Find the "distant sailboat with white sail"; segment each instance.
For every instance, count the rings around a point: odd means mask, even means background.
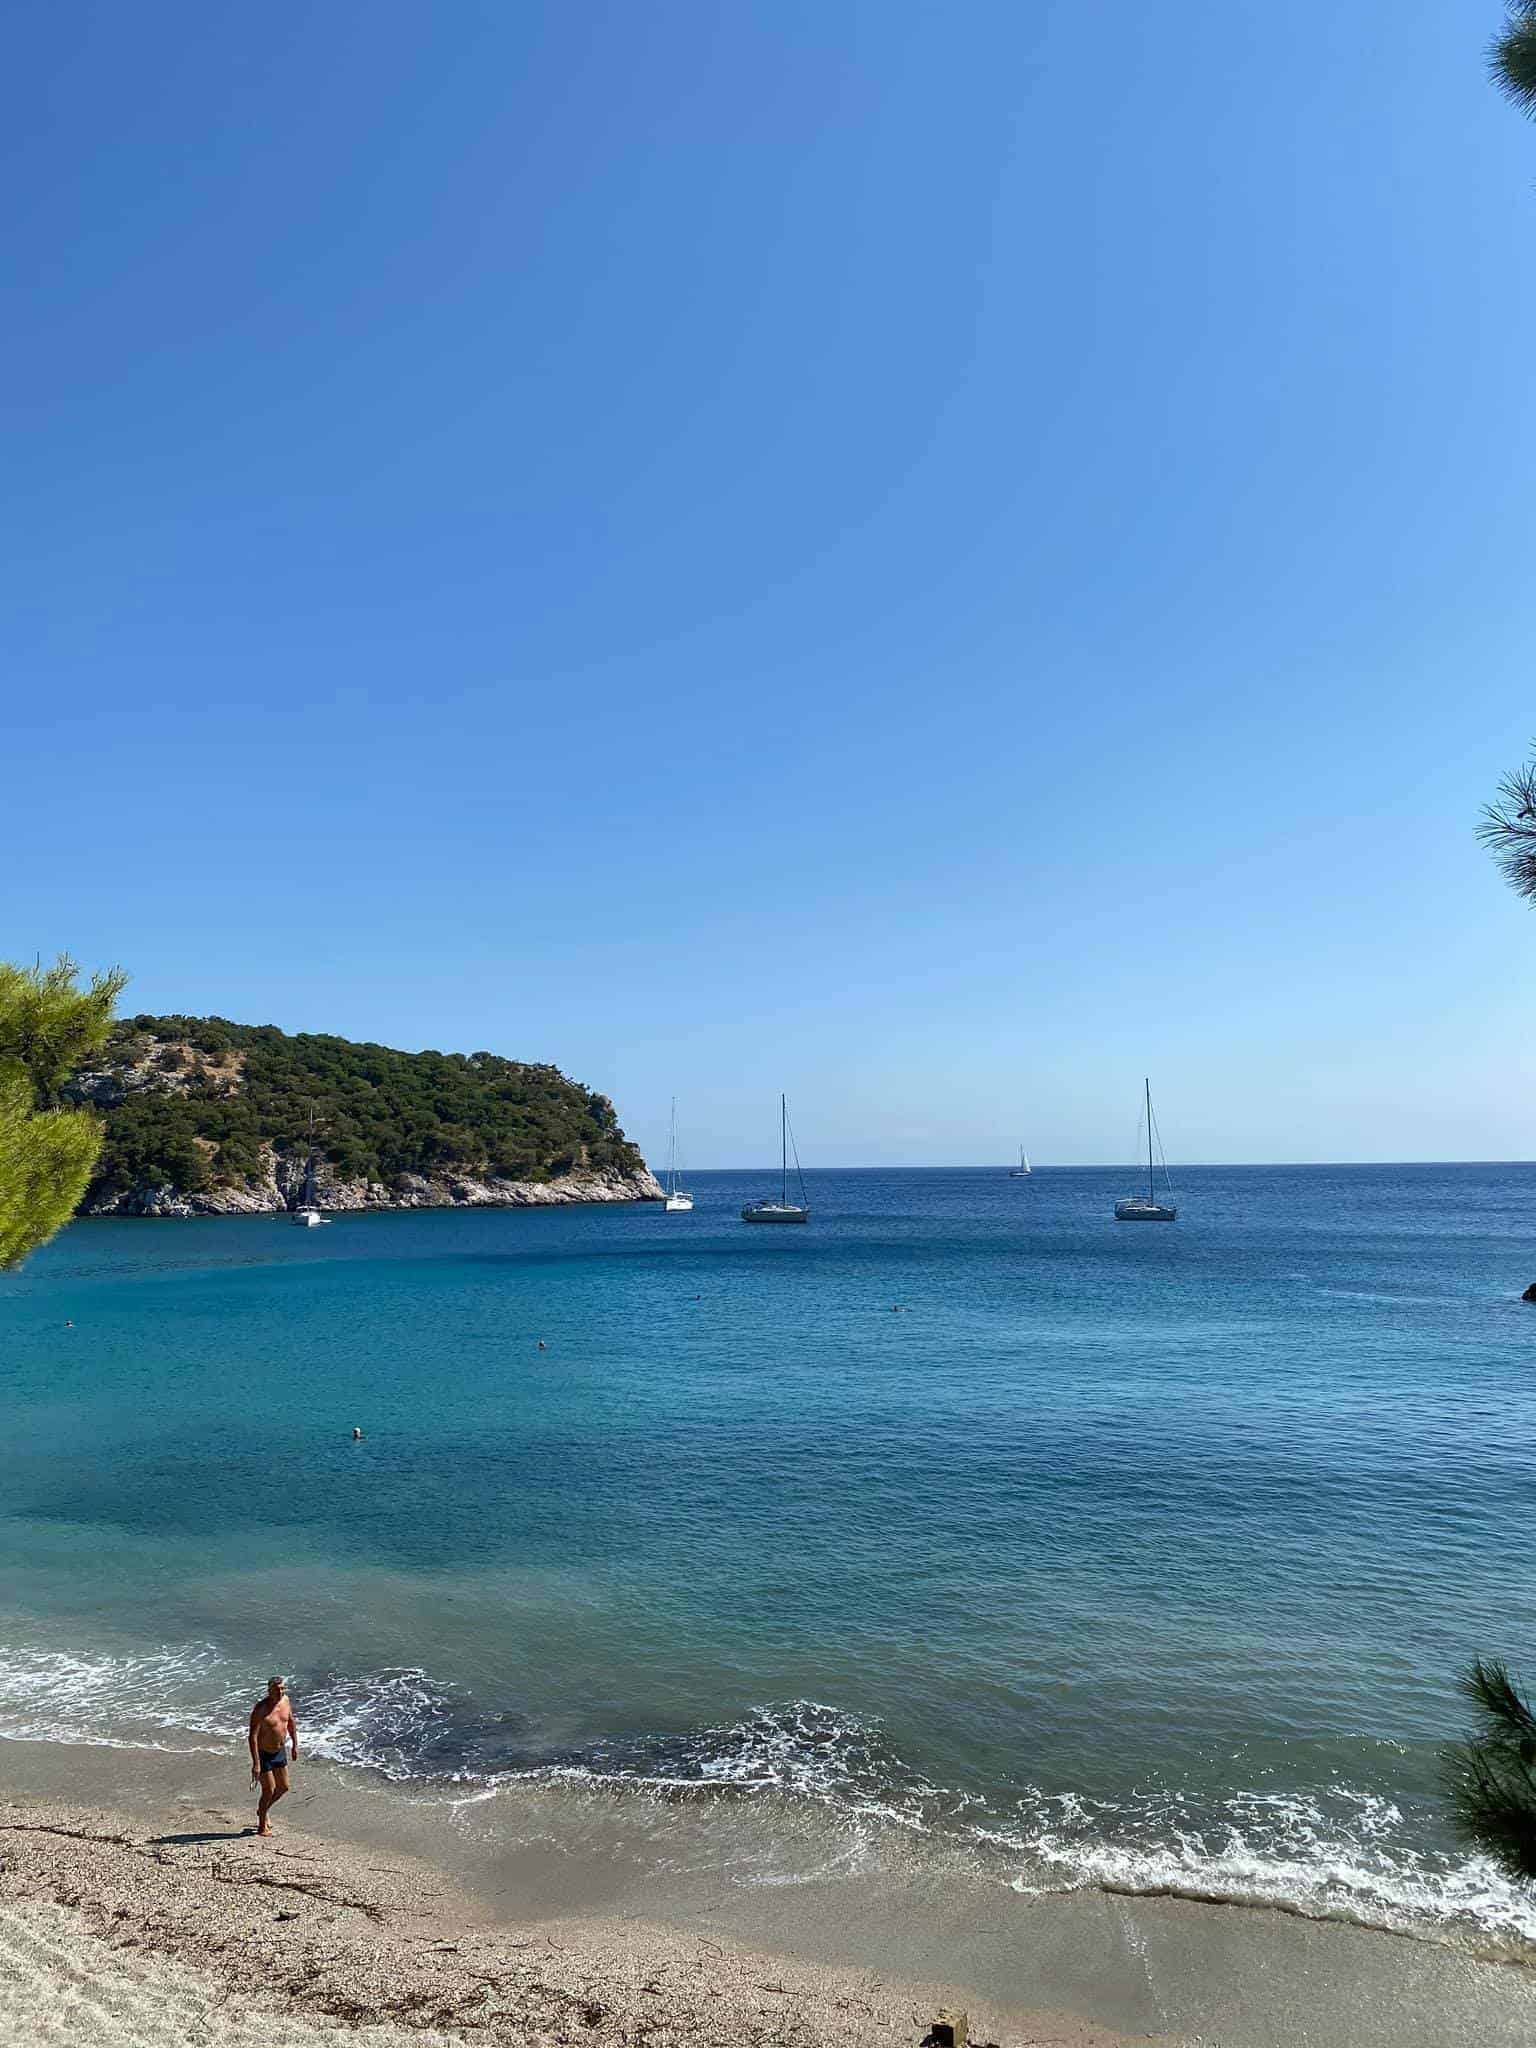
[[[671,1104],[668,1171],[665,1187],[664,1210],[670,1213],[691,1211],[694,1205],[693,1196],[681,1184],[677,1142],[676,1111],[676,1097]]]
[[[1022,1143],[1019,1149],[1018,1165],[1009,1168],[1009,1176],[1015,1178],[1024,1177],[1030,1175],[1032,1171],[1026,1151]]]

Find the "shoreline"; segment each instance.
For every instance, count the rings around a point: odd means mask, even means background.
[[[398,1807],[395,1825],[421,1837],[425,1855],[473,1869],[496,1892],[510,1842],[524,1856],[531,1837],[561,1838],[565,1870],[583,1865],[587,1890],[604,1891],[600,1865],[617,1853],[637,1867],[656,1862],[669,1912],[699,1911],[700,1893],[679,1870],[715,1868],[740,1889],[805,1889],[834,1873],[844,1892],[942,1887],[967,1890],[996,1918],[1004,1894],[1021,1901],[1094,1897],[1274,1913],[1320,1927],[1344,1926],[1536,1973],[1536,1899],[1475,1858],[1416,1848],[1400,1813],[1360,1793],[1367,1823],[1352,1832],[1304,1792],[1273,1796],[1290,1833],[1241,1832],[1251,1816],[1232,1798],[1229,1841],[1210,1820],[1202,1836],[1179,1835],[1176,1814],[1142,1837],[1114,1826],[1122,1807],[1109,1794],[1074,1812],[1078,1794],[1039,1797],[1014,1816],[956,1787],[933,1787],[893,1749],[870,1750],[882,1732],[809,1701],[665,1740],[524,1745],[476,1712],[454,1723],[455,1696],[416,1670],[379,1672],[356,1686],[336,1672],[309,1696],[305,1796],[327,1781],[346,1795],[326,1798],[325,1831],[348,1836],[371,1803]],[[125,1754],[124,1770],[177,1795],[176,1774],[219,1778],[232,1674],[208,1645],[187,1649],[214,1662],[196,1679],[201,1698],[175,1699],[157,1658],[141,1662],[9,1645],[0,1737],[90,1755]],[[1392,1850],[1372,1860],[1371,1822],[1380,1809],[1397,1831]],[[122,1795],[111,1777],[91,1780],[100,1804]],[[68,1788],[47,1777],[33,1789],[68,1797]]]
[[[537,1182],[447,1173],[433,1178],[409,1176],[411,1187],[387,1194],[382,1185],[318,1180],[312,1205],[329,1219],[393,1213],[429,1213],[475,1209],[538,1209],[659,1203],[664,1192],[648,1168],[631,1173],[584,1171]],[[88,1196],[71,1221],[174,1221],[293,1217],[302,1204],[273,1183],[269,1188],[225,1188],[189,1194],[169,1185],[140,1186],[95,1203]]]
[[[1005,2048],[1280,2047],[1316,2038],[1335,2048],[1513,2048],[1536,2036],[1536,1972],[1405,1937],[1273,1910],[1093,1891],[1025,1896],[948,1871],[816,1868],[794,1881],[745,1881],[719,1858],[720,1840],[695,1809],[509,1787],[479,1800],[399,1786],[344,1766],[304,1761],[269,1844],[250,1837],[242,1760],[11,1740],[0,1744],[0,1917],[66,1905],[74,1916],[60,1936],[77,1972],[112,1974],[123,1948],[214,1973],[206,1996],[226,2003],[276,1993],[293,2019],[407,2027],[418,2045],[436,2016],[463,2009],[470,2031],[444,2040],[736,2044],[919,2043],[914,2016],[956,2006],[970,2013],[972,2041]],[[495,1977],[521,1998],[514,2032],[482,2026],[464,2000]],[[275,1867],[319,1901],[250,1912]],[[536,1944],[542,1968],[524,1981],[522,1941]],[[569,2028],[580,2003],[602,2007],[600,2019]],[[434,1943],[459,1943],[451,1972]]]

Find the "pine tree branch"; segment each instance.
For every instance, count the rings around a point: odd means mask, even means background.
[[[1536,115],[1536,0],[1512,0],[1505,25],[1489,49],[1489,64],[1494,81],[1517,108],[1529,115]]]
[[[1536,760],[1505,778],[1499,785],[1499,801],[1484,808],[1482,822],[1477,829],[1478,838],[1494,857],[1508,884],[1528,900],[1536,901]]]

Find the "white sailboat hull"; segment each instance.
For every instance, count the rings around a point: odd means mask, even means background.
[[[809,1221],[810,1212],[808,1207],[772,1201],[761,1201],[746,1205],[740,1212],[742,1221],[757,1224],[804,1224]]]
[[[299,1227],[311,1228],[321,1226],[329,1220],[318,1210],[311,1208],[302,1208],[292,1213],[292,1222]]]
[[[674,1191],[666,1196],[664,1204],[665,1211],[671,1213],[692,1211],[694,1204],[691,1194],[681,1191]]]

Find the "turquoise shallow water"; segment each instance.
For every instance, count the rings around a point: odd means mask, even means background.
[[[279,1220],[81,1223],[0,1288],[0,1735],[201,1742],[228,1728],[269,1668],[289,1675],[318,1750],[351,1767],[475,1789],[530,1776],[757,1802],[766,1818],[817,1809],[840,1829],[893,1828],[1026,1888],[1099,1881],[1288,1900],[1322,1914],[1536,1937],[1536,1911],[1453,1843],[1434,1785],[1435,1748],[1461,1725],[1450,1681],[1473,1652],[1532,1655],[1536,1588],[1522,1541],[1536,1502],[1536,1312],[1517,1300],[1536,1267],[1528,1220],[1536,1167],[1190,1170],[1173,1228],[1113,1224],[1122,1175],[1088,1171],[815,1173],[807,1230],[752,1231],[735,1214],[761,1176],[698,1175],[691,1217],[649,1207],[371,1216],[304,1233]]]

